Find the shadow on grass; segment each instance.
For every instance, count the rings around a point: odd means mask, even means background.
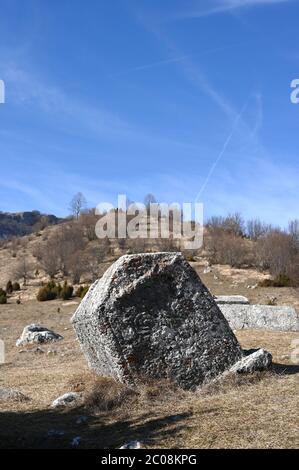
[[[276,373],[282,375],[290,375],[299,374],[299,365],[289,365],[277,363],[273,363],[272,366],[272,370]]]
[[[74,438],[80,436],[80,443],[79,448],[95,449],[116,448],[131,440],[139,440],[149,447],[161,446],[163,439],[177,434],[185,426],[180,423],[192,415],[189,413],[168,415],[163,417],[157,417],[149,413],[130,419],[120,416],[118,420],[114,412],[113,417],[107,414],[96,416],[87,415],[83,410],[78,409],[66,412],[60,412],[51,410],[28,412],[0,412],[0,448],[39,448],[43,449],[50,448],[72,448],[72,442]],[[76,421],[82,416],[87,417],[86,421],[80,424]]]

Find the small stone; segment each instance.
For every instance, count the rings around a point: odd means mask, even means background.
[[[29,397],[25,395],[21,392],[15,389],[7,388],[3,388],[1,389],[0,390],[0,402],[12,401],[17,402],[23,402],[28,401],[31,399]]]
[[[204,269],[203,274],[207,274],[212,272],[212,268],[209,266]]]
[[[51,406],[51,408],[60,408],[72,406],[78,404],[82,399],[81,394],[74,392],[70,392],[61,396],[54,400]]]
[[[16,346],[23,346],[36,343],[41,344],[49,342],[59,341],[63,339],[63,337],[55,332],[37,324],[32,324],[25,327],[20,338],[16,341]]]
[[[253,352],[249,351],[244,351],[245,357],[239,361],[231,368],[229,372],[231,372],[239,374],[252,373],[256,371],[262,371],[266,370],[270,368],[272,364],[272,355],[268,352],[263,349],[260,349]]]
[[[57,351],[55,350],[48,350],[47,352],[47,356],[52,356],[57,355]]]
[[[142,447],[142,443],[138,441],[132,441],[127,443],[126,443],[122,446],[118,449],[141,449]]]
[[[71,446],[76,447],[80,445],[81,441],[81,437],[80,436],[76,436],[78,437],[73,438],[71,442]]]

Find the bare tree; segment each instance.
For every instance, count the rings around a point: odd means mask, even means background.
[[[52,278],[58,273],[59,269],[59,257],[58,253],[59,253],[58,247],[54,238],[47,241],[46,248],[40,250],[37,248],[36,256],[45,272]]]
[[[63,224],[53,240],[56,246],[57,255],[60,262],[60,268],[64,275],[68,275],[69,272],[73,265],[73,257],[75,253],[82,250],[85,246],[86,242],[83,237],[82,228],[79,224],[69,223],[71,224]]]
[[[269,269],[271,274],[274,276],[282,275],[280,274],[288,275],[288,274],[293,263],[296,252],[295,252],[292,238],[289,234],[278,229],[275,229],[264,236],[258,239],[256,250],[257,264],[263,269]]]
[[[101,263],[104,261],[106,253],[106,249],[104,243],[102,246],[96,247],[89,251],[87,255],[85,260],[86,270],[90,276],[92,282],[94,282],[99,277],[100,267]]]
[[[297,250],[299,250],[299,220],[297,219],[293,220],[292,219],[289,223],[289,233],[292,238],[294,244],[294,248]]]
[[[70,210],[72,215],[78,220],[80,215],[85,207],[86,207],[86,200],[84,196],[81,192],[79,192],[75,194],[70,202],[70,206],[69,207]]]
[[[90,242],[91,241],[98,239],[97,238],[95,230],[95,227],[98,220],[98,216],[95,214],[95,210],[91,209],[81,214],[80,219],[80,223],[82,227],[84,234]]]
[[[260,237],[270,232],[273,228],[272,226],[263,222],[259,219],[251,219],[253,220],[248,220],[246,233],[249,238],[254,241],[258,240]]]
[[[237,236],[243,236],[245,231],[245,227],[244,220],[242,217],[240,213],[237,212],[233,214],[229,214],[224,220],[224,230],[230,234]]]
[[[77,251],[71,255],[68,261],[68,268],[71,272],[72,278],[72,282],[75,284],[79,284],[82,275],[85,271],[86,269],[85,262],[84,257],[85,259],[84,253],[81,251]]]
[[[25,256],[21,258],[16,267],[14,271],[14,275],[15,279],[18,279],[23,278],[23,283],[25,287],[30,276],[30,272],[32,271],[32,267]]]

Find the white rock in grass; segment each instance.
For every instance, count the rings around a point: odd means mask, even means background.
[[[141,442],[137,441],[133,441],[126,443],[118,449],[141,449],[142,447],[142,446]]]
[[[47,328],[37,324],[32,324],[25,327],[20,338],[16,341],[16,346],[23,346],[33,344],[41,344],[51,342],[59,341],[63,339],[62,336]]]
[[[22,402],[30,400],[30,398],[25,395],[21,392],[17,390],[9,388],[1,388],[0,391],[0,402],[12,401],[17,402]]]
[[[244,351],[247,356],[246,356],[235,364],[230,370],[229,372],[240,374],[252,373],[258,371],[262,371],[266,370],[270,368],[272,364],[272,355],[264,349],[260,349],[253,352],[249,351]]]
[[[54,400],[51,406],[51,408],[60,408],[72,406],[79,403],[82,399],[81,394],[74,392],[70,392],[61,396]]]

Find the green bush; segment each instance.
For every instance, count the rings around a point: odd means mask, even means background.
[[[73,286],[67,284],[66,280],[62,288],[60,293],[60,297],[64,300],[68,300],[72,297],[73,293]]]
[[[46,286],[40,288],[37,295],[37,300],[41,302],[46,301],[53,300],[57,298],[57,296],[56,292],[46,285]]]
[[[37,295],[37,300],[40,301],[48,301],[57,299],[61,298],[63,300],[67,300],[71,298],[73,294],[73,285],[68,285],[66,281],[62,287],[58,282],[57,285],[54,281],[50,281],[45,285],[40,288]]]
[[[75,295],[75,296],[81,298],[82,300],[88,291],[90,286],[86,285],[88,286],[81,286],[76,290]]]

